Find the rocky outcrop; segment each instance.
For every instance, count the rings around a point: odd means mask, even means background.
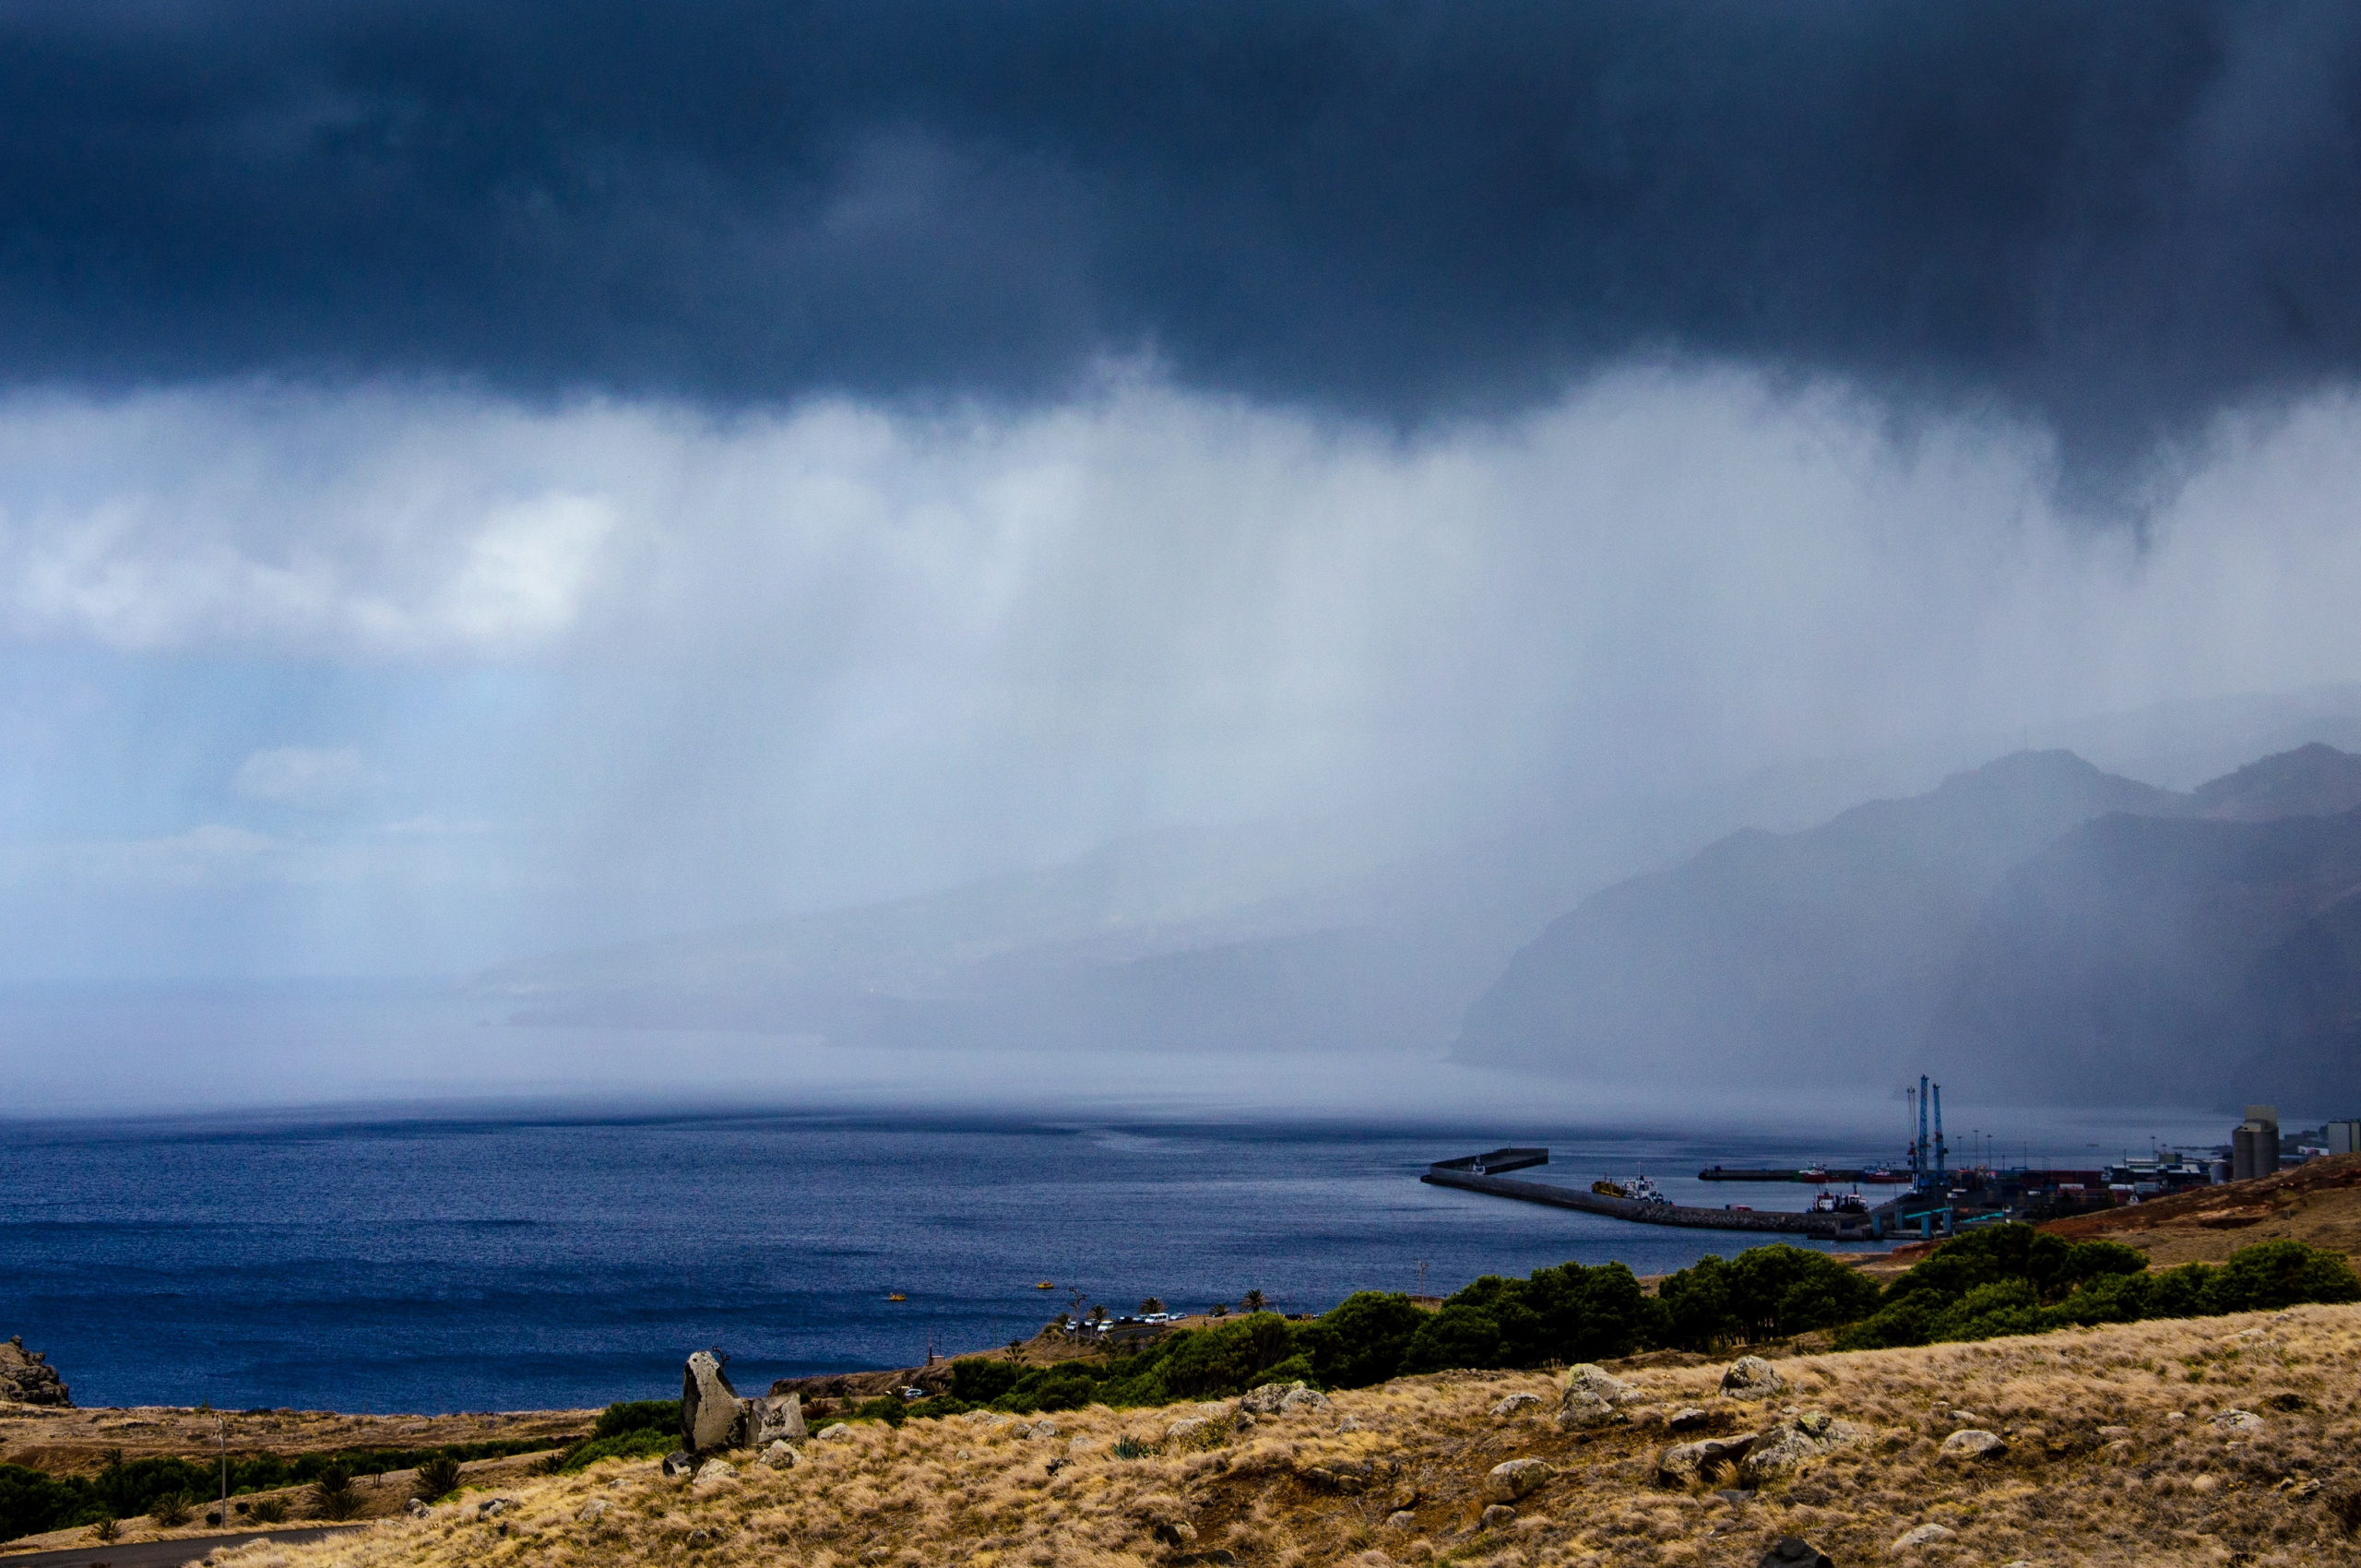
[[[693,1453],[729,1446],[739,1440],[746,1406],[727,1379],[720,1361],[709,1352],[700,1351],[689,1356],[684,1371],[681,1431],[684,1443]]]
[[[1512,1416],[1521,1411],[1541,1406],[1544,1402],[1541,1396],[1528,1392],[1519,1392],[1508,1396],[1498,1402],[1491,1408],[1491,1414],[1497,1417]]]
[[[70,1390],[55,1368],[47,1365],[43,1352],[25,1350],[21,1336],[13,1336],[4,1345],[0,1345],[0,1401],[71,1408]]]

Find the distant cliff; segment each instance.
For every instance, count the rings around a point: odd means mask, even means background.
[[[63,1408],[71,1408],[70,1390],[56,1369],[47,1364],[43,1353],[25,1350],[21,1336],[12,1336],[0,1347],[0,1401]]]
[[[1955,778],[1924,797],[1862,805],[1803,834],[1734,834],[1673,871],[1608,887],[1549,926],[1467,1014],[1455,1054],[1467,1061],[1558,1067],[1586,1075],[1674,1082],[1702,1072],[1800,1082],[1828,1073],[1898,1078],[1923,1063],[1980,1095],[2018,1100],[2226,1100],[2279,1095],[2296,1103],[2345,1103],[2333,1066],[2353,1048],[2361,983],[2361,758],[2317,744],[2261,761],[2183,795],[2105,774],[2067,753],[2023,753]]]

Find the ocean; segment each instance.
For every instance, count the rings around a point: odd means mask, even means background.
[[[1480,1275],[1617,1259],[1647,1275],[1758,1243],[1759,1237],[1657,1229],[1425,1185],[1416,1179],[1427,1163],[1511,1141],[1551,1146],[1550,1180],[1649,1173],[1678,1201],[1803,1207],[1803,1186],[1706,1186],[1693,1176],[1708,1163],[1888,1163],[1900,1147],[1603,1134],[1580,1129],[1358,1128],[1323,1123],[1183,1123],[990,1116],[567,1116],[393,1119],[351,1112],[305,1118],[0,1124],[0,1330],[50,1354],[83,1406],[157,1404],[428,1412],[593,1406],[677,1394],[680,1360],[694,1348],[722,1348],[742,1391],[781,1376],[917,1363],[1028,1336],[1074,1299],[1130,1311],[1148,1297],[1193,1310],[1260,1289],[1277,1309],[1317,1313],[1360,1288],[1447,1293]]]

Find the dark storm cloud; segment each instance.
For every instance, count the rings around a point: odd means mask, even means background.
[[[0,7],[0,336],[12,378],[106,386],[243,373],[452,375],[526,395],[587,387],[739,404],[805,393],[1055,395],[1099,354],[1154,351],[1188,384],[1395,418],[1510,407],[1631,353],[1735,357],[1958,407],[1987,404],[2047,421],[2080,469],[2110,470],[2219,408],[2334,383],[2361,362],[2361,15],[2343,4],[1884,3],[1350,4],[1350,0],[857,0],[857,4],[152,3]]]

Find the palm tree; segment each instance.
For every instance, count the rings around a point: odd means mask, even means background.
[[[1265,1310],[1267,1303],[1264,1294],[1258,1289],[1251,1289],[1241,1298],[1240,1305],[1248,1313],[1259,1313]]]
[[[1141,1302],[1140,1310],[1144,1314],[1161,1313],[1166,1309],[1160,1299],[1151,1295]]]

